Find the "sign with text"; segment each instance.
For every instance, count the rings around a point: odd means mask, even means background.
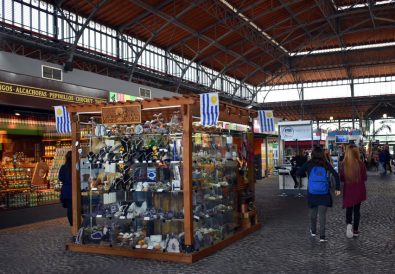
[[[281,139],[285,141],[291,141],[300,140],[298,141],[307,140],[312,140],[312,128],[310,124],[305,124],[307,125],[298,125],[280,126],[280,129]]]
[[[10,83],[0,82],[0,93],[4,93],[8,94],[26,96],[39,98],[53,100],[69,102],[74,103],[84,103],[89,104],[106,102],[106,100],[104,99],[97,98],[67,93],[56,91],[26,86],[13,84]]]
[[[141,105],[139,104],[135,104],[133,105],[113,106],[107,107],[103,107],[102,110],[102,120],[103,124],[137,124],[141,123]]]

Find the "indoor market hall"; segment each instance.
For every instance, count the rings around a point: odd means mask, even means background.
[[[82,0],[0,0],[0,274],[90,273],[222,273],[344,273],[348,274],[395,273],[395,0]]]

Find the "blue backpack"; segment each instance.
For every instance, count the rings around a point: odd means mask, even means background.
[[[313,167],[309,175],[308,182],[308,191],[310,194],[323,195],[328,194],[329,192],[329,185],[327,171],[324,167],[320,166],[316,166],[314,167]]]

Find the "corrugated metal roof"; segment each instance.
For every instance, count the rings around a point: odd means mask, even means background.
[[[374,6],[373,13],[366,7],[352,9],[338,10],[337,6],[355,5],[356,1],[346,0],[334,0],[335,5],[330,1],[282,0],[227,0],[227,2],[202,0],[189,1],[129,0],[113,0],[107,2],[95,16],[94,20],[101,24],[117,29],[131,22],[136,21],[124,30],[125,33],[164,49],[168,49],[184,58],[192,59],[214,69],[221,71],[229,64],[243,63],[237,67],[226,70],[229,75],[234,75],[252,85],[258,85],[272,79],[267,74],[277,75],[283,71],[284,76],[275,78],[275,83],[288,83],[296,81],[290,72],[299,73],[302,81],[320,81],[347,77],[346,69],[352,69],[354,77],[376,75],[393,73],[392,65],[387,65],[373,71],[368,69],[362,70],[359,64],[361,60],[371,65],[381,62],[382,58],[373,52],[368,52],[364,55],[355,55],[353,50],[339,51],[328,57],[327,53],[315,54],[305,58],[308,62],[300,62],[300,57],[292,54],[301,51],[314,51],[318,50],[388,42],[395,42],[395,21],[393,17],[395,10],[395,4]],[[86,17],[92,12],[94,6],[86,1],[64,0],[61,7]],[[311,66],[324,67],[315,71],[308,71]],[[97,4],[100,0],[93,0],[92,4]],[[332,68],[325,67],[328,63]]]

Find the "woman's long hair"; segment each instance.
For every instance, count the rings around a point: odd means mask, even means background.
[[[65,160],[64,164],[67,168],[70,172],[71,171],[72,163],[72,152],[70,151],[68,151],[65,156]]]
[[[351,183],[358,182],[360,179],[360,167],[361,163],[359,149],[354,145],[349,145],[346,150],[344,159],[341,165],[342,170],[344,174],[346,184],[347,183]]]
[[[311,158],[310,162],[316,165],[319,165],[324,167],[327,169],[329,168],[329,164],[326,159],[324,153],[323,149],[320,147],[315,147],[312,152],[311,154]]]

